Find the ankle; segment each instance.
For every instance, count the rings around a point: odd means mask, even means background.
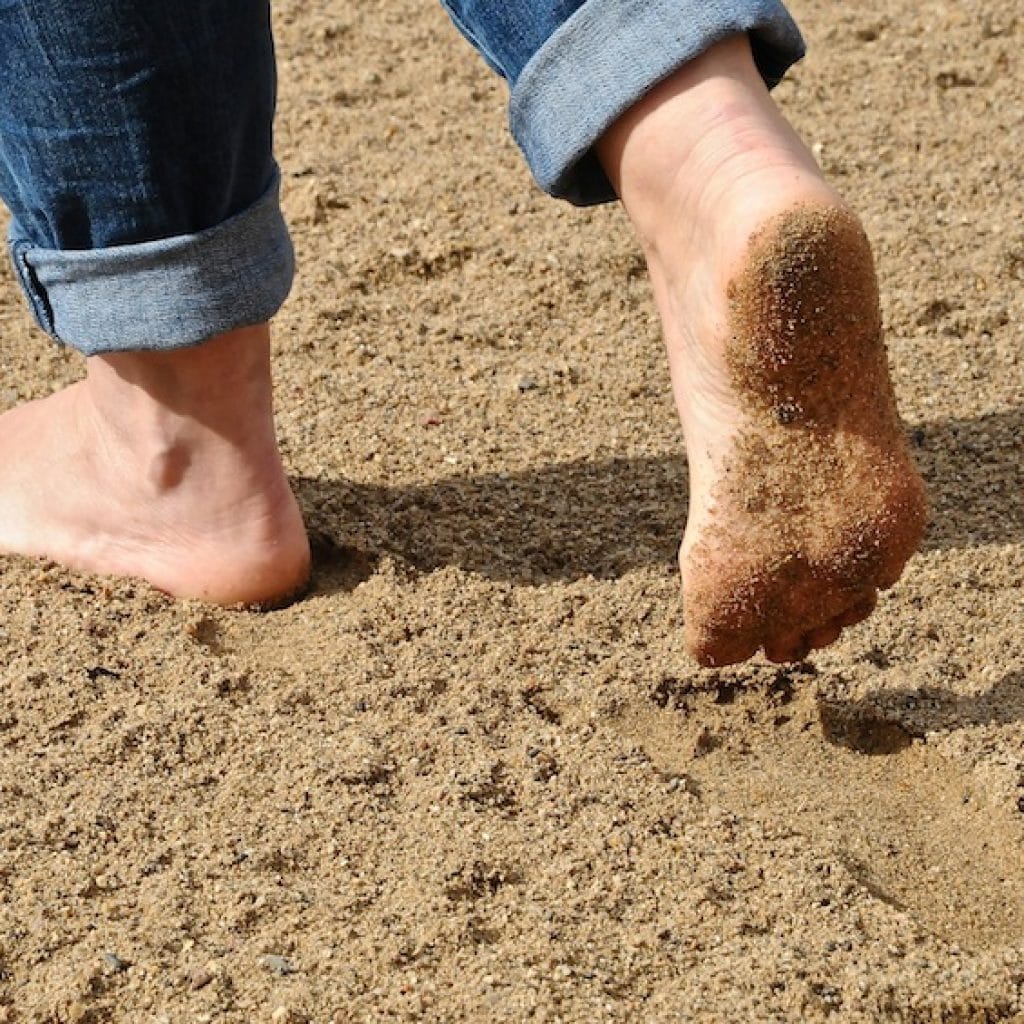
[[[132,352],[95,356],[88,359],[85,387],[94,411],[107,429],[129,440],[163,444],[186,444],[216,437],[233,442],[265,441],[268,434],[272,435],[272,383],[268,325],[231,330],[198,346],[166,352]]]
[[[132,467],[133,475],[152,492],[162,493],[180,486],[189,475],[201,478],[228,464],[235,475],[248,464],[257,477],[280,474],[273,420],[269,333],[267,325],[234,330],[193,348],[166,352],[117,353],[89,358],[81,411],[85,427],[100,435],[120,461]]]
[[[814,158],[775,106],[755,66],[746,36],[734,36],[712,47],[655,88],[616,122],[597,146],[599,156],[637,230],[648,257],[655,256],[668,245],[677,251],[682,231],[702,242],[702,232],[716,225],[723,201],[732,208],[745,193],[753,196],[762,186],[756,179],[784,168],[794,184],[822,181]]]

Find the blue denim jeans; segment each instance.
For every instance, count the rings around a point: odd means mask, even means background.
[[[11,257],[38,323],[53,337],[86,353],[171,349],[195,344],[233,328],[263,322],[281,308],[294,274],[292,246],[278,204],[279,179],[272,148],[275,72],[268,0],[176,0],[172,5],[134,0],[0,0],[0,196],[12,212]],[[748,32],[756,62],[769,86],[804,52],[799,32],[779,0],[441,0],[459,29],[510,85],[510,126],[540,187],[581,206],[615,198],[593,151],[594,144],[620,114],[676,69],[727,35]]]

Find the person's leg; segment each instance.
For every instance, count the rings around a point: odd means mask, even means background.
[[[304,584],[310,555],[301,519],[280,462],[273,431],[268,320],[286,297],[292,274],[291,249],[277,204],[277,173],[271,150],[274,73],[268,6],[248,0],[195,0],[166,7],[127,0],[65,3],[25,0],[0,7],[0,193],[12,212],[11,255],[37,319],[50,334],[88,356],[85,380],[52,396],[0,416],[0,551],[49,558],[84,570],[141,577],[173,594],[229,604],[280,600]]]
[[[511,125],[540,184],[553,194],[584,203],[620,196],[641,238],[664,327],[677,406],[684,429],[690,476],[690,511],[681,552],[688,646],[702,663],[715,666],[745,659],[762,647],[775,660],[794,660],[837,639],[842,629],[871,613],[878,590],[893,584],[920,540],[925,514],[923,489],[905,448],[888,377],[872,258],[863,233],[768,95],[767,87],[801,52],[798,33],[779,4],[766,0],[736,0],[726,5],[677,0],[630,6],[618,0],[522,0],[502,5],[452,1],[463,31],[512,83]],[[547,24],[537,48],[516,27]]]

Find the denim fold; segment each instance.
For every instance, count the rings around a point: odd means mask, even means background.
[[[200,342],[226,330],[263,320],[279,308],[292,277],[292,254],[277,204],[279,174],[272,154],[276,80],[270,0],[177,0],[169,4],[138,0],[0,0],[0,195],[12,214],[11,255],[37,320],[53,337],[86,353],[172,348]]]
[[[294,253],[279,203],[280,178],[276,175],[270,187],[252,206],[219,224],[197,233],[133,244],[91,249],[57,250],[36,246],[13,221],[8,239],[12,261],[37,322],[51,336],[87,355],[121,351],[161,351],[194,345],[226,331],[267,321],[280,309],[290,290],[294,275]]]
[[[509,111],[510,129],[543,191],[581,206],[615,200],[615,193],[592,148],[616,120],[666,77],[716,43],[732,35],[747,33],[756,64],[769,89],[777,85],[788,69],[804,55],[805,45],[795,21],[777,0],[586,0],[532,55],[512,84]]]

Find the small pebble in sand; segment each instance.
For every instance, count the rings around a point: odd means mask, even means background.
[[[285,976],[295,973],[295,966],[285,957],[271,954],[262,957],[261,963],[275,974],[279,976]]]
[[[122,973],[127,970],[130,964],[119,957],[116,953],[110,952],[104,953],[104,963],[110,973]]]
[[[206,965],[201,967],[196,967],[189,971],[187,978],[189,986],[193,991],[197,991],[203,988],[212,982],[215,976],[215,972],[211,969],[211,965]]]

